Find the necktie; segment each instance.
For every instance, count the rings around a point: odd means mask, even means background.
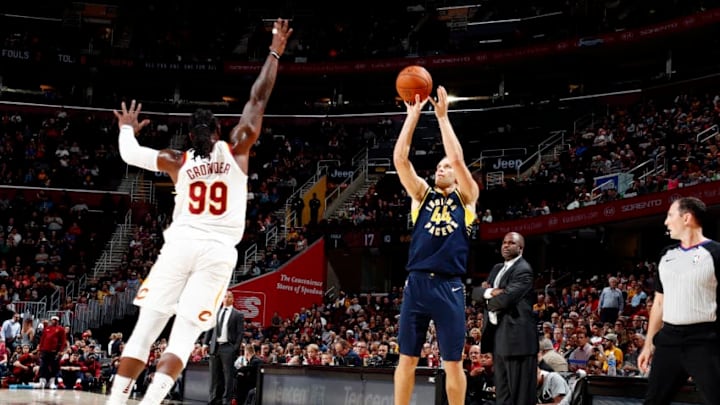
[[[217,328],[216,339],[219,337],[222,332],[222,328],[226,313],[227,309],[228,308],[223,308],[220,318],[219,323],[218,321]]]
[[[493,288],[498,288],[502,277],[508,268],[509,267],[506,262],[503,266],[503,267],[498,273],[495,279],[493,284]],[[493,325],[497,325],[498,321],[497,317],[497,313],[494,311],[488,311],[488,316],[490,321]]]
[[[504,264],[502,268],[498,273],[498,274],[495,279],[493,285],[494,288],[498,288],[501,280],[509,266],[507,264]]]

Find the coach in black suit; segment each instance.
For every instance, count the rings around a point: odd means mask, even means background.
[[[494,360],[497,405],[525,405],[536,404],[536,374],[538,347],[538,333],[532,307],[536,300],[536,295],[533,289],[533,271],[530,265],[522,256],[524,245],[524,237],[515,231],[505,235],[502,245],[502,255],[505,261],[494,266],[487,281],[473,291],[473,299],[486,301],[481,344],[482,352],[492,352]]]
[[[219,309],[215,327],[205,332],[203,347],[207,350],[210,356],[209,364],[210,368],[210,395],[208,405],[230,405],[235,395],[235,388],[236,370],[234,366],[235,360],[238,356],[244,332],[244,317],[242,313],[233,307],[234,296],[231,291],[227,291],[224,298],[223,306]]]

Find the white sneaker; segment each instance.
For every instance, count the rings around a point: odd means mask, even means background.
[[[39,382],[41,388],[46,388],[47,384],[47,380],[45,378],[41,378],[40,377]]]
[[[53,390],[56,390],[57,389],[57,385],[53,383],[54,384],[50,384],[49,388]]]

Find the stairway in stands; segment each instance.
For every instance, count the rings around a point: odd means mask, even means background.
[[[129,242],[136,231],[138,226],[133,223],[132,209],[126,215],[121,223],[117,224],[115,230],[96,263],[89,281],[95,281],[111,275],[114,270],[119,266],[122,261],[123,257],[129,250]],[[130,196],[131,203],[139,203],[155,204],[154,185],[151,181],[144,179],[144,171],[139,171],[136,173],[132,173],[124,179],[118,187],[118,192],[127,192]]]
[[[372,187],[377,184],[381,177],[381,175],[368,175],[365,181],[357,187],[355,191],[351,193],[345,193],[340,198],[343,200],[339,202],[338,208],[334,210],[334,212],[326,214],[327,217],[335,220],[339,220],[342,218],[348,218],[352,215],[351,210],[356,200],[365,196],[368,190]]]

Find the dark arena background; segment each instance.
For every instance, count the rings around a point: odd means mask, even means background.
[[[662,222],[671,203],[681,196],[698,196],[716,214],[720,205],[720,1],[472,0],[331,2],[267,1],[259,2],[119,1],[111,2],[29,1],[0,3],[0,323],[19,313],[36,333],[30,349],[34,353],[45,322],[58,315],[70,339],[65,354],[79,353],[84,368],[76,383],[65,378],[65,389],[38,388],[37,376],[19,377],[12,334],[3,336],[7,353],[0,352],[0,404],[103,404],[125,342],[138,316],[132,300],[156,259],[174,208],[173,182],[167,176],[127,166],[119,157],[114,109],[135,98],[152,124],[137,137],[143,146],[186,150],[189,116],[197,107],[209,108],[221,119],[224,137],[236,122],[267,54],[273,20],[288,17],[294,32],[284,53],[259,140],[252,150],[246,226],[230,288],[246,320],[244,345],[258,346],[259,370],[248,370],[239,351],[236,404],[246,404],[245,393],[256,387],[255,404],[391,404],[397,351],[397,324],[411,231],[409,202],[392,163],[392,150],[407,112],[393,85],[398,72],[408,65],[423,65],[451,97],[450,118],[463,147],[465,160],[481,187],[466,279],[467,348],[479,341],[483,304],[472,300],[471,292],[501,259],[500,242],[507,231],[518,231],[527,239],[523,254],[536,273],[538,339],[545,336],[566,359],[575,348],[575,332],[585,330],[595,346],[614,333],[625,360],[620,375],[608,376],[601,365],[582,364],[580,372],[561,372],[572,388],[567,404],[640,404],[648,381],[636,366],[644,340],[661,251],[672,243]],[[425,108],[415,133],[410,158],[419,175],[431,182],[443,149],[433,110]],[[167,398],[167,403],[208,403],[209,366],[199,342],[182,376]],[[413,404],[444,404],[443,374],[432,330],[417,373]],[[596,315],[599,293],[616,276],[626,302],[617,322],[603,324]],[[170,324],[153,345],[146,369],[133,388],[130,403],[140,401],[168,337]],[[467,404],[493,404],[493,385],[469,379]],[[363,359],[363,367],[347,367],[334,344],[345,340]],[[676,403],[703,403],[691,380],[677,394]],[[309,365],[308,345],[316,345],[326,358],[321,365]],[[718,216],[712,214],[704,235],[718,240]],[[492,358],[482,365],[492,375]]]

